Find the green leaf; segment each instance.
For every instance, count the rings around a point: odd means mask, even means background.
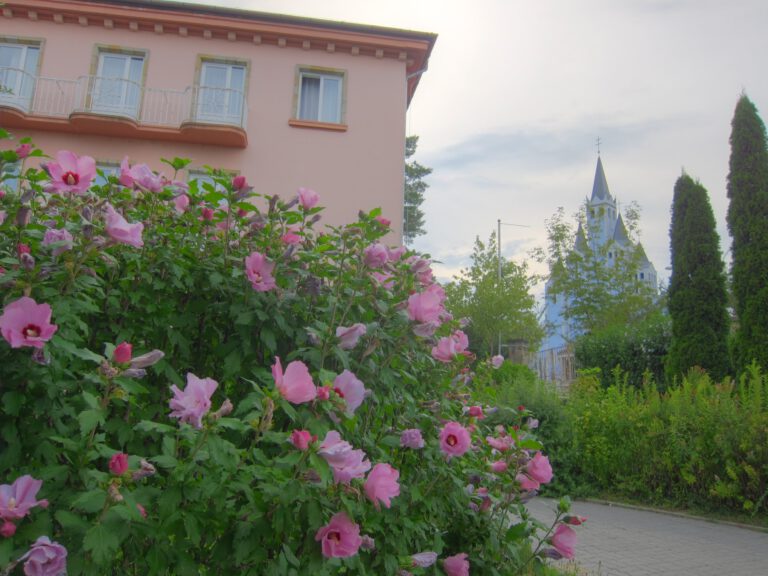
[[[100,410],[87,409],[89,410],[82,411],[77,417],[80,424],[81,433],[82,437],[86,436],[100,424],[104,425],[104,413]]]
[[[54,515],[59,524],[67,531],[78,532],[83,532],[88,529],[89,523],[81,517],[73,513],[66,510],[58,510]]]
[[[196,517],[190,514],[185,514],[183,520],[187,536],[196,547],[199,543],[201,538],[199,524]]]
[[[97,564],[105,564],[114,558],[115,553],[119,546],[119,541],[116,533],[100,523],[94,526],[87,531],[83,542],[83,548],[87,551],[91,552],[92,557]]]
[[[164,454],[156,456],[150,458],[150,460],[154,462],[163,468],[176,468],[178,465],[178,461],[174,456]]]
[[[10,416],[17,416],[21,407],[24,403],[25,398],[23,394],[15,391],[9,391],[2,395],[3,411]]]
[[[177,429],[171,425],[163,424],[151,421],[143,420],[137,424],[134,428],[135,430],[145,432],[159,432],[165,434],[172,433]]]
[[[66,340],[58,336],[54,336],[51,340],[51,343],[54,347],[59,348],[79,358],[99,364],[106,360],[104,357],[89,350],[76,347],[73,343]]]
[[[106,494],[103,490],[99,489],[97,490],[92,490],[81,494],[73,501],[72,506],[85,512],[92,513],[102,509],[106,500]]]

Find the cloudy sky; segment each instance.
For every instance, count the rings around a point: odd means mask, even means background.
[[[529,249],[546,244],[545,220],[561,206],[573,215],[591,192],[597,156],[596,137],[601,137],[601,154],[610,190],[623,205],[635,200],[641,207],[641,239],[662,280],[668,279],[670,210],[673,187],[682,170],[699,179],[709,192],[726,258],[729,241],[725,222],[730,123],[737,99],[744,90],[768,120],[768,33],[768,4],[767,0],[444,0],[208,0],[224,6],[434,32],[439,35],[427,73],[423,76],[407,117],[407,133],[420,136],[417,161],[434,169],[424,206],[428,232],[415,245],[441,262],[436,270],[445,279],[467,264],[475,236],[487,239],[499,220],[531,227],[502,227],[502,253],[517,260],[526,259]]]

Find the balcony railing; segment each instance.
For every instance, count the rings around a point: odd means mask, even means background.
[[[82,76],[75,80],[35,76],[16,68],[0,67],[0,107],[10,107],[29,117],[68,119],[77,114],[86,114],[126,119],[141,126],[165,128],[181,128],[189,124],[222,125],[245,129],[247,108],[244,94],[241,90],[194,85],[182,90],[170,90],[149,88],[127,79],[92,76]]]

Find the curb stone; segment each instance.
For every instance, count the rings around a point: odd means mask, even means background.
[[[649,512],[688,519],[704,521],[710,523],[736,527],[763,533],[768,533],[768,527],[741,523],[733,521],[710,518],[705,516],[701,516],[685,512],[673,511],[646,506],[619,502],[604,499],[594,498],[581,498],[573,501],[576,502],[583,502],[603,505],[611,507],[616,507]]]

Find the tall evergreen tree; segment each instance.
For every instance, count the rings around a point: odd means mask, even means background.
[[[431,173],[432,169],[424,166],[415,161],[408,161],[416,152],[418,141],[418,136],[410,136],[406,138],[405,151],[404,215],[403,234],[403,240],[405,244],[410,244],[418,236],[425,234],[424,223],[424,214],[421,208],[424,198],[424,193],[430,184],[423,179]]]
[[[764,368],[768,370],[768,152],[765,127],[754,105],[746,95],[742,95],[737,104],[732,122],[730,168],[728,179],[728,196],[730,200],[727,216],[728,227],[732,238],[732,283],[738,326],[734,346],[734,366],[740,371],[754,359]]]
[[[730,370],[727,341],[729,326],[725,269],[721,254],[714,216],[706,189],[684,173],[677,181],[674,188],[670,234],[672,271],[668,291],[668,305],[672,323],[672,340],[667,358],[667,372],[671,377],[683,375],[691,367],[698,366],[706,370],[714,378],[723,378]]]

